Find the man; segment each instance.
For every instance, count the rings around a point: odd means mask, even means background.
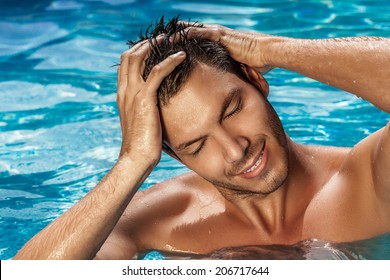
[[[295,39],[235,31],[221,26],[205,26],[180,22],[174,19],[165,25],[161,20],[147,41],[143,39],[123,54],[118,72],[118,101],[123,140],[118,161],[98,185],[85,197],[64,214],[30,240],[14,258],[61,259],[128,259],[141,252],[153,249],[157,250],[203,254],[226,247],[275,244],[292,244],[312,237],[338,242],[369,238],[390,231],[390,138],[389,125],[366,138],[352,148],[318,147],[301,145],[292,141],[284,132],[281,123],[271,105],[267,102],[268,84],[259,73],[279,66],[294,71],[347,91],[365,99],[385,111],[390,112],[390,40],[382,38],[355,38],[320,40]],[[140,192],[135,193],[159,161],[162,148],[194,171]]]

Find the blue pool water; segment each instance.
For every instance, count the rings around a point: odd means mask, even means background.
[[[116,102],[116,68],[111,66],[119,62],[120,53],[128,48],[125,43],[129,39],[135,39],[140,29],[162,14],[171,17],[180,13],[182,18],[208,23],[216,23],[243,30],[263,32],[277,35],[310,38],[324,38],[363,35],[388,37],[390,29],[390,1],[307,1],[265,0],[227,1],[115,0],[1,0],[0,5],[0,232],[0,259],[10,259],[26,241],[51,221],[60,215],[89,191],[106,173],[116,161],[121,141],[121,136]],[[284,70],[276,69],[267,74],[271,90],[270,100],[280,115],[285,128],[292,139],[301,143],[342,146],[352,146],[366,136],[385,125],[390,117],[364,101],[312,80]],[[353,254],[343,255],[359,258],[390,258],[390,235],[386,235],[359,245],[363,250]],[[142,186],[146,188],[156,183],[187,171],[185,167],[163,154],[161,162]],[[330,255],[314,255],[322,257],[336,258],[341,255],[334,253],[341,248],[314,241],[314,249],[322,248],[331,251]],[[161,257],[157,252],[148,257]]]

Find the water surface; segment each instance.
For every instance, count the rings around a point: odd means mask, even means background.
[[[390,27],[390,9],[387,1],[227,1],[87,0],[21,0],[17,1],[2,1],[0,14],[0,259],[10,259],[33,235],[65,211],[88,192],[107,172],[115,162],[119,151],[121,138],[116,99],[116,68],[121,52],[127,49],[126,40],[135,40],[141,26],[145,27],[162,14],[171,17],[180,13],[183,19],[197,20],[206,23],[220,23],[236,29],[269,33],[274,35],[311,38],[328,38],[346,36],[388,36]],[[276,69],[266,75],[271,87],[270,100],[280,115],[286,130],[293,140],[306,144],[353,146],[361,139],[385,125],[390,117],[371,105],[353,96],[288,71]],[[160,163],[141,187],[144,188],[187,171],[185,167],[164,154]],[[369,258],[383,258],[382,252],[373,250],[378,253],[360,255]],[[390,249],[388,237],[384,237],[384,250]]]

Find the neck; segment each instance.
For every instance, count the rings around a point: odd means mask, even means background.
[[[273,236],[284,236],[288,232],[300,230],[300,225],[302,225],[304,213],[311,200],[322,184],[323,178],[318,177],[318,172],[315,171],[318,167],[317,161],[312,148],[297,144],[288,138],[289,150],[289,171],[286,179],[280,187],[275,191],[266,195],[254,195],[242,197],[239,196],[229,200],[237,207],[238,207],[251,224],[260,229],[264,232],[264,230]]]

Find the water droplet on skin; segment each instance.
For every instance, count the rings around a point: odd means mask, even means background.
[[[168,244],[166,244],[166,248],[170,251],[175,251],[175,248]]]

